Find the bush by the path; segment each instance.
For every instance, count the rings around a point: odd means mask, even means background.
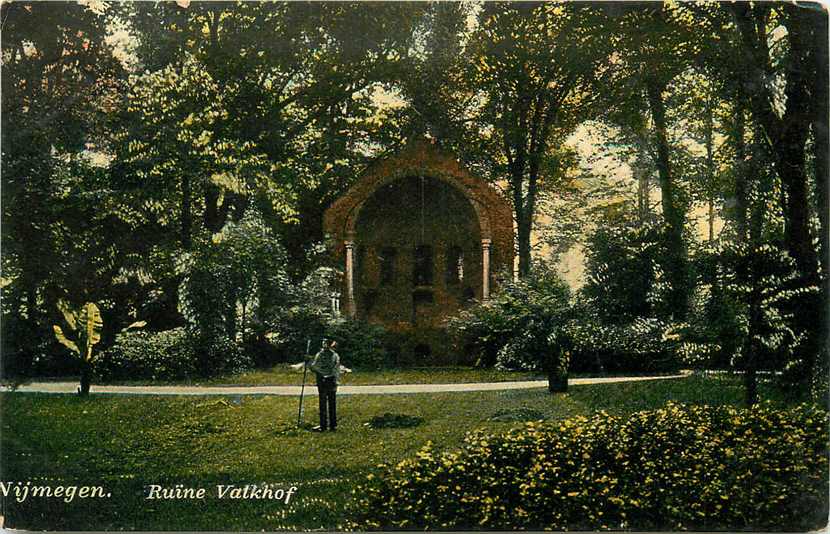
[[[160,379],[177,379],[195,376],[196,364],[194,342],[183,327],[160,332],[149,332],[140,330],[122,333],[117,336],[114,345],[103,353],[96,367],[96,374],[101,380]]]
[[[234,343],[224,337],[216,336],[211,346],[199,347],[195,338],[184,327],[159,332],[131,331],[118,334],[114,345],[103,353],[95,368],[95,372],[98,378],[105,381],[114,380],[174,380],[232,372],[238,372],[250,367],[250,358]]]
[[[383,343],[387,333],[383,327],[358,320],[342,319],[331,322],[328,328],[328,335],[338,341],[338,351],[341,356],[341,361],[344,365],[362,370],[369,369],[378,369],[386,367],[392,363],[391,358]]]
[[[361,529],[588,529],[799,530],[819,527],[827,516],[828,443],[827,412],[808,405],[782,410],[767,404],[750,409],[669,404],[660,410],[638,412],[625,419],[600,412],[590,418],[578,417],[554,423],[532,423],[504,435],[470,434],[459,452],[436,453],[428,446],[413,457],[372,476],[355,491],[354,527]]]
[[[571,372],[673,372],[678,370],[680,363],[677,352],[678,344],[670,335],[674,325],[659,319],[640,317],[627,324],[604,324],[594,319],[584,317],[580,320],[571,322],[568,330],[572,343],[572,353],[570,361]]]

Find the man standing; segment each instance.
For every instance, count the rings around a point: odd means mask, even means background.
[[[320,425],[314,429],[318,431],[335,430],[337,425],[336,410],[336,393],[341,370],[339,356],[335,350],[337,345],[336,341],[324,338],[320,351],[315,355],[310,367],[315,374],[318,390]]]

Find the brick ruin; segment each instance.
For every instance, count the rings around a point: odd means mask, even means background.
[[[347,315],[381,325],[395,334],[399,362],[417,365],[466,363],[463,355],[453,350],[444,327],[444,319],[472,300],[486,301],[494,285],[496,272],[512,271],[514,253],[512,209],[508,201],[486,182],[472,175],[453,156],[428,140],[414,140],[394,155],[377,160],[368,167],[349,190],[329,207],[324,216],[324,230],[330,240],[332,251],[344,273],[341,295],[341,311]]]

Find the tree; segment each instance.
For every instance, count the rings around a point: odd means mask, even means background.
[[[817,53],[811,41],[818,42],[824,37],[812,34],[811,19],[814,15],[796,4],[783,6],[738,4],[731,7],[739,32],[745,61],[744,84],[754,118],[763,130],[764,137],[775,159],[776,169],[786,189],[787,244],[805,278],[814,283],[817,278],[817,260],[809,226],[809,212],[803,208],[809,205],[805,164],[806,143],[812,121],[810,102],[814,86],[813,55]],[[774,108],[775,96],[765,78],[771,69],[771,57],[768,45],[771,17],[780,17],[780,22],[786,28],[789,47],[785,64],[785,88],[786,104],[780,118]]]
[[[214,346],[214,340],[223,338],[232,342],[252,340],[264,336],[269,315],[294,303],[294,291],[286,270],[287,258],[285,250],[279,240],[254,210],[250,210],[239,223],[231,222],[196,248],[185,260],[184,273],[180,295],[180,308],[203,347]]]
[[[539,190],[556,182],[561,170],[555,149],[587,115],[597,98],[602,81],[608,77],[611,69],[609,59],[611,53],[602,35],[601,16],[591,6],[557,2],[544,4],[486,4],[481,12],[479,26],[470,38],[468,82],[479,105],[473,119],[477,136],[475,149],[491,157],[489,176],[495,180],[505,178],[516,218],[520,276],[529,275],[531,268],[531,235]]]
[[[206,209],[212,210],[219,197],[236,197],[236,204],[255,203],[283,234],[288,248],[297,265],[302,262],[311,243],[322,240],[322,214],[326,206],[352,182],[355,168],[365,163],[378,147],[373,146],[379,126],[373,118],[377,106],[371,97],[376,87],[392,78],[395,64],[406,54],[412,40],[412,26],[422,8],[416,4],[390,4],[369,9],[357,4],[274,2],[252,3],[200,2],[183,9],[171,3],[135,5],[131,20],[139,41],[138,54],[142,63],[153,72],[168,68],[179,73],[183,58],[190,56],[200,66],[221,98],[222,116],[217,118],[212,129],[213,138],[262,155],[270,167],[266,180],[243,196],[208,182],[205,187]],[[284,198],[287,205],[271,206],[279,198]],[[285,218],[285,208],[299,216]]]
[[[640,317],[651,317],[666,314],[659,304],[661,286],[666,284],[660,280],[660,262],[665,252],[660,239],[659,226],[651,225],[613,224],[606,220],[590,237],[586,253],[586,280],[582,290],[603,322],[609,324],[627,324]]]
[[[676,170],[672,164],[670,140],[670,126],[666,108],[666,94],[672,80],[686,69],[691,55],[697,47],[696,28],[679,6],[661,3],[644,6],[639,4],[624,8],[617,21],[619,32],[618,46],[621,51],[621,67],[614,98],[620,98],[624,110],[623,123],[626,115],[635,117],[634,128],[641,131],[642,118],[639,112],[643,102],[648,105],[652,126],[650,134],[654,152],[654,161],[659,179],[662,213],[666,226],[665,236],[666,248],[665,266],[670,285],[668,305],[677,319],[683,320],[687,314],[692,283],[689,270],[687,246],[684,239],[684,228],[688,201],[679,182]]]
[[[20,355],[20,370],[28,367],[37,350],[31,340],[49,340],[57,301],[69,294],[84,300],[98,300],[98,286],[103,278],[96,275],[114,258],[108,251],[110,235],[98,231],[95,204],[88,199],[105,197],[101,170],[91,164],[91,154],[106,144],[108,113],[112,112],[124,73],[112,47],[106,40],[107,17],[75,3],[11,2],[0,7],[3,24],[2,70],[2,228],[4,288],[3,350],[6,362]],[[97,284],[84,283],[98,277]]]
[[[133,81],[118,137],[117,164],[113,172],[122,179],[121,189],[127,192],[131,204],[145,207],[144,218],[156,218],[165,228],[177,222],[181,248],[190,249],[194,232],[200,228],[213,232],[219,231],[232,213],[238,221],[247,205],[239,200],[258,190],[271,201],[273,212],[281,212],[281,219],[291,215],[291,189],[275,187],[270,178],[273,167],[252,143],[222,136],[222,122],[228,119],[229,113],[226,100],[205,66],[187,53],[178,68],[171,66],[139,77]],[[194,206],[200,206],[202,224],[194,228]],[[170,220],[167,213],[179,213],[178,221]]]
[[[741,133],[736,144],[739,161],[735,175],[737,239],[752,238],[755,247],[760,244],[753,236],[760,235],[751,213],[756,209],[772,213],[768,208],[752,208],[757,191],[776,190],[774,202],[782,207],[781,240],[798,267],[803,288],[816,287],[821,283],[818,267],[818,252],[813,244],[811,222],[815,216],[821,226],[827,207],[822,192],[827,181],[821,158],[817,158],[811,174],[806,156],[811,126],[816,140],[822,142],[820,124],[826,124],[826,82],[822,78],[822,64],[826,62],[826,13],[817,11],[806,4],[737,4],[733,5],[698,7],[695,11],[710,22],[712,37],[721,46],[704,48],[700,59],[716,72],[734,98],[737,124],[744,124],[743,112],[749,112],[751,121],[745,128],[753,150],[745,151]],[[796,330],[812,332],[801,348],[803,383],[808,383],[814,375],[816,354],[823,353],[822,340],[825,308],[821,294],[808,292],[796,314]],[[758,167],[760,161],[769,161],[775,174],[770,178]],[[815,180],[817,205],[812,202],[809,183],[811,177]],[[813,328],[818,313],[820,328]]]

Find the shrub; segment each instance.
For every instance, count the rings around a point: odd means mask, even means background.
[[[220,232],[198,242],[191,254],[182,259],[183,278],[180,289],[180,310],[203,346],[210,347],[214,338],[226,337],[234,341],[242,341],[265,331],[263,323],[273,309],[281,310],[293,302],[295,289],[286,272],[287,255],[284,248],[272,230],[267,227],[255,210],[250,209],[240,222],[229,221]]]
[[[504,282],[501,289],[489,302],[476,304],[448,320],[448,325],[455,336],[457,344],[477,354],[477,365],[488,366],[496,364],[503,368],[529,370],[546,370],[550,359],[561,354],[566,347],[565,326],[569,318],[570,308],[570,291],[566,283],[554,272],[539,265],[529,278],[517,281]]]
[[[358,529],[542,529],[565,530],[634,529],[641,530],[687,529],[704,530],[780,529],[797,530],[816,528],[827,518],[827,412],[812,405],[780,410],[766,403],[748,410],[731,407],[691,406],[669,403],[662,409],[640,412],[623,419],[600,412],[589,418],[581,416],[557,422],[533,423],[499,436],[480,432],[469,434],[461,451],[437,453],[429,444],[414,457],[370,475],[355,491],[352,527]]]
[[[676,354],[678,343],[674,325],[655,318],[638,318],[627,324],[604,324],[589,317],[581,320],[572,322],[569,329],[572,348],[571,371],[605,372],[650,372],[673,371],[678,369],[679,363]]]
[[[752,247],[745,243],[726,244],[720,251],[720,259],[724,267],[720,274],[720,282],[728,298],[732,299],[738,309],[738,328],[734,335],[742,342],[735,354],[732,362],[739,370],[748,366],[747,358],[751,352],[756,368],[782,371],[781,384],[794,393],[801,394],[811,372],[813,352],[818,350],[811,343],[813,324],[805,324],[797,319],[799,309],[819,310],[820,292],[818,286],[806,284],[799,272],[794,259],[776,243],[765,243]],[[752,306],[757,306],[757,313],[753,321]]]
[[[101,380],[148,379],[152,380],[179,379],[191,377],[196,374],[196,353],[192,339],[183,327],[159,332],[131,331],[119,334],[116,338],[114,345],[103,353],[96,367],[96,373]]]
[[[96,365],[96,375],[102,380],[175,380],[226,373],[239,372],[250,367],[250,359],[237,345],[226,338],[217,336],[210,345],[200,345],[197,338],[193,337],[186,328],[177,328],[160,332],[128,331],[118,334],[114,344],[100,356],[100,360]]]
[[[585,282],[582,292],[591,302],[594,309],[603,323],[627,323],[638,317],[657,315],[665,290],[660,261],[666,257],[661,238],[662,230],[657,223],[646,224],[602,225],[589,237],[586,249]]]
[[[363,321],[343,318],[333,321],[328,327],[328,335],[339,343],[337,350],[340,355],[342,364],[348,367],[353,367],[361,369],[379,369],[392,364],[391,357],[384,344],[386,336],[386,331],[382,326],[373,325]]]
[[[197,364],[196,371],[199,376],[212,376],[222,374],[230,374],[242,372],[251,368],[253,362],[250,354],[238,343],[225,336],[213,336],[207,339],[201,338],[195,338],[195,351]]]

